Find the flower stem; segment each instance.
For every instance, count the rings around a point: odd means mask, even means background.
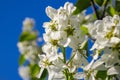
[[[68,70],[66,68],[65,71],[66,80],[69,80],[68,75]]]
[[[62,47],[62,49],[64,60],[65,65],[66,63],[66,52],[64,51],[66,51],[64,47]]]
[[[66,48],[61,46],[58,47],[60,47],[63,54],[63,59],[64,57],[63,61],[65,65],[66,63]],[[70,80],[68,78],[68,70],[66,69],[64,69],[64,73],[66,78],[66,80]]]
[[[68,64],[71,62],[76,54],[75,52],[67,63]]]

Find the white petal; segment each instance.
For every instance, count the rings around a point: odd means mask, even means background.
[[[113,66],[115,67],[110,67],[112,68],[108,69],[107,74],[110,75],[120,74],[120,66]]]
[[[54,72],[48,69],[49,77],[48,75],[48,80],[53,80],[53,78],[55,74]]]
[[[44,70],[45,69],[41,67],[39,74],[38,73],[37,78],[40,78]]]
[[[68,13],[68,15],[72,14],[72,12],[77,8],[75,7],[74,6],[72,3],[66,2],[64,6],[64,8]]]
[[[69,43],[69,47],[70,47],[74,50],[76,50],[78,48],[80,41],[80,39],[74,36],[70,36],[69,39],[72,41]]]
[[[119,63],[120,62],[117,51],[115,52],[113,52],[107,56],[106,57],[108,58],[105,63],[107,64],[105,66],[109,68],[110,67],[114,65],[115,63]]]
[[[49,22],[44,22],[43,25],[44,28],[50,28],[50,24],[52,23]]]
[[[99,56],[99,54],[97,52],[93,57],[94,60],[97,60]]]
[[[70,38],[67,38],[66,42],[67,41],[63,46],[66,47],[70,44],[71,40]]]
[[[52,80],[66,80],[64,78],[64,74],[61,72],[57,72],[56,74],[55,72],[54,79]]]
[[[92,68],[92,66],[94,63],[94,59],[92,59],[92,60],[88,65],[84,67],[84,70],[87,71]]]
[[[116,44],[120,42],[120,38],[114,37],[112,37],[110,41],[110,43]]]
[[[74,76],[75,79],[84,79],[85,75],[84,73],[80,72],[78,74],[77,72]]]
[[[29,80],[30,78],[30,70],[28,66],[21,66],[20,68],[19,66],[18,72],[19,70],[19,74],[23,79],[24,80]]]
[[[33,26],[34,26],[35,22],[34,19],[30,18],[26,17],[28,18],[25,18],[24,22],[23,20],[23,30],[26,31],[31,31]]]
[[[62,31],[56,31],[51,33],[51,38],[54,40],[59,40],[67,37],[67,36],[66,32]]]
[[[57,12],[58,11],[53,8],[49,6],[46,8],[46,13],[49,18],[53,20],[55,17],[57,13]]]
[[[103,32],[104,27],[103,26],[103,22],[104,21],[99,20],[95,21],[94,25],[97,33],[99,33]]]
[[[44,32],[43,36],[43,40],[44,38],[45,42],[50,42],[51,38],[49,34],[45,34]]]
[[[91,80],[95,80],[95,77],[92,73],[90,79]]]
[[[105,62],[101,60],[98,60],[93,64],[92,69],[97,69],[95,68],[99,69],[98,68],[103,70],[104,69],[106,68],[101,65]]]

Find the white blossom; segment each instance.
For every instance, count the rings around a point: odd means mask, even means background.
[[[106,48],[104,51],[104,53],[101,58],[101,61],[104,62],[105,62],[105,67],[109,68],[113,66],[117,63],[119,63],[120,65],[119,54],[117,51],[113,51],[110,49]]]
[[[19,42],[17,45],[21,54],[24,55],[24,58],[29,61],[31,62],[35,62],[33,60],[35,59],[35,55],[39,54],[38,53],[38,49],[36,43],[37,42],[32,41],[34,42],[29,42],[25,41],[23,42]]]
[[[109,75],[113,75],[117,74],[120,75],[120,66],[113,66],[115,67],[110,67],[112,68],[108,69],[107,74]]]
[[[23,31],[31,31],[32,29],[33,26],[34,28],[35,23],[34,19],[30,18],[26,17],[28,18],[25,18],[24,22],[23,20]]]
[[[17,45],[19,49],[20,52],[29,63],[27,64],[31,65],[31,63],[37,64],[39,66],[40,70],[38,74],[37,73],[37,78],[41,78],[42,75],[44,70],[47,70],[48,74],[47,78],[49,79],[47,80],[66,80],[67,78],[77,80],[83,79],[86,80],[94,80],[99,79],[97,80],[102,80],[102,78],[97,78],[97,73],[100,71],[105,71],[108,73],[104,76],[106,76],[106,80],[108,80],[110,76],[111,79],[116,79],[114,78],[120,79],[120,27],[120,17],[117,15],[104,17],[102,20],[98,20],[94,21],[93,15],[85,15],[85,11],[75,15],[73,14],[76,9],[76,8],[72,3],[68,2],[67,1],[64,5],[57,9],[54,8],[50,6],[47,7],[45,12],[50,19],[50,21],[42,23],[45,30],[45,33],[43,33],[43,38],[45,42],[45,44],[40,48],[37,44],[37,39],[31,40],[20,41]],[[34,20],[30,18],[26,18],[23,22],[23,33],[25,32],[29,34],[35,33],[36,37],[37,35],[33,29],[35,21]],[[20,76],[25,80],[30,80],[32,76],[30,72],[31,71],[29,67],[27,66],[20,66],[19,71]],[[89,52],[87,48],[89,47],[89,39],[93,40],[95,42],[94,43],[91,49],[89,49],[93,51],[93,54],[89,55],[88,56]],[[72,50],[71,52],[67,52],[66,48],[71,48]],[[71,55],[69,59],[66,59],[67,54]],[[89,64],[88,60],[90,56],[92,59]],[[38,50],[42,48],[42,53]],[[82,69],[81,73],[77,70]],[[86,32],[84,34],[84,28]]]
[[[58,54],[51,54],[50,52],[51,56],[47,55],[49,54],[43,55],[39,55],[40,60],[39,65],[41,68],[39,75],[38,73],[38,78],[40,78],[44,69],[47,69],[49,75],[48,80],[53,80],[54,78],[55,76],[57,79],[56,74],[60,72],[61,74],[61,70],[64,64],[61,62],[62,61],[58,59],[60,58],[62,59],[64,57],[60,55],[62,54],[56,55]],[[63,76],[60,77],[63,78]],[[58,58],[58,57],[59,57],[59,58]]]
[[[75,48],[76,49],[78,45],[79,45],[82,40],[83,42],[84,37],[82,35],[82,38],[78,36],[80,36],[80,31],[79,27],[81,22],[83,21],[84,15],[82,13],[77,15],[72,15],[72,14],[76,8],[72,3],[66,2],[64,6],[65,7],[61,7],[58,9],[57,10],[49,6],[46,8],[46,12],[48,16],[48,18],[49,16],[51,20],[50,22],[46,22],[43,24],[43,28],[44,27],[46,32],[43,37],[45,38],[43,39],[47,42],[50,42],[51,40],[54,41],[54,40],[59,42],[56,43],[59,45],[65,46],[63,47],[68,47],[68,46],[72,48]]]
[[[92,34],[93,36],[96,40],[94,46],[93,44],[92,50],[95,49],[103,49],[105,47],[112,47],[114,45],[118,44],[120,41],[120,35],[119,37],[120,33],[120,27],[119,29],[120,25],[120,21],[119,16],[115,15],[113,17],[109,16],[107,16],[104,18],[102,19],[104,20],[97,20],[94,25],[94,28],[92,30],[91,36]]]
[[[73,61],[73,65],[77,67],[81,67],[83,65],[87,65],[88,63],[86,59],[83,55],[85,54],[83,53],[78,52],[80,51],[74,51],[72,55],[74,55]],[[84,63],[83,64],[83,62],[84,62]]]
[[[20,66],[18,70],[19,72],[20,77],[21,76],[23,80],[30,80],[30,70],[28,66],[21,66],[21,68]]]

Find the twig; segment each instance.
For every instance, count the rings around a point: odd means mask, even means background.
[[[103,15],[102,13],[101,20],[103,18],[105,14],[106,8],[107,5],[109,0],[106,0],[104,4],[103,11]]]
[[[97,19],[100,19],[99,14],[98,16],[97,8],[96,8],[94,0],[90,0],[91,2],[91,4],[96,15]]]

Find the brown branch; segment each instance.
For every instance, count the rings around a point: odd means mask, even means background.
[[[91,4],[96,15],[97,19],[100,19],[99,15],[97,11],[97,8],[96,8],[94,0],[90,0]]]

